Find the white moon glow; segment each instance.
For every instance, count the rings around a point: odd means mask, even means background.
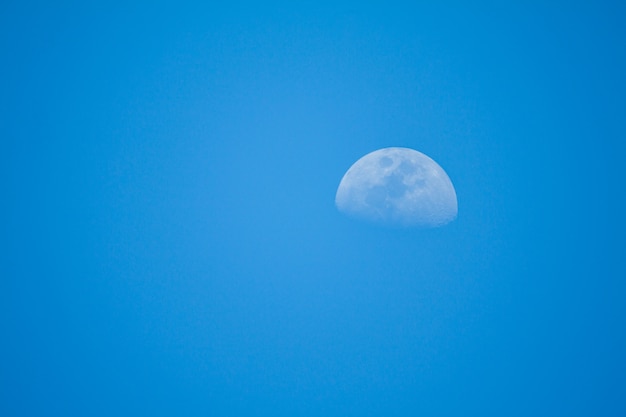
[[[436,227],[451,222],[457,215],[457,198],[453,185],[445,171],[434,160],[419,152],[408,148],[392,147],[378,150],[364,156],[352,165],[342,178],[336,194],[336,206],[343,213],[362,219],[385,224],[403,226]]]

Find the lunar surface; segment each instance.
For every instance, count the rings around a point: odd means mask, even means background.
[[[443,169],[432,159],[420,152],[408,148],[392,147],[378,150],[364,156],[354,163],[344,175],[337,190],[335,202],[339,211],[357,218],[387,225],[403,226],[434,227],[441,226],[455,219],[457,215],[457,197],[451,181]]]

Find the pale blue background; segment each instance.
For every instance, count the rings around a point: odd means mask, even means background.
[[[410,6],[385,2],[369,7],[357,2],[338,5],[236,4],[227,8],[173,3],[100,4],[4,1],[0,7],[0,174],[2,190],[0,245],[0,415],[7,416],[471,416],[626,416],[625,152],[626,130],[626,9],[618,2],[450,3]],[[344,172],[362,155],[387,145],[412,147],[432,157],[445,169],[455,185],[459,203],[459,219],[444,228],[432,230],[388,230],[344,218],[334,207],[334,193]]]

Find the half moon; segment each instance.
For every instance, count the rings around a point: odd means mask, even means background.
[[[343,177],[337,190],[335,202],[339,211],[357,218],[383,224],[399,226],[436,227],[449,223],[457,217],[457,199],[455,190],[450,179],[444,170],[433,160],[424,154],[413,149],[398,147],[391,147],[377,150],[362,157],[350,167]]]

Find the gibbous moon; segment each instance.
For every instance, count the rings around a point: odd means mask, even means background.
[[[339,211],[357,218],[387,225],[402,226],[437,227],[448,223],[457,217],[457,197],[451,181],[445,171],[431,158],[413,149],[397,147],[378,149],[364,156],[354,163],[344,175],[337,190],[335,202]]]

